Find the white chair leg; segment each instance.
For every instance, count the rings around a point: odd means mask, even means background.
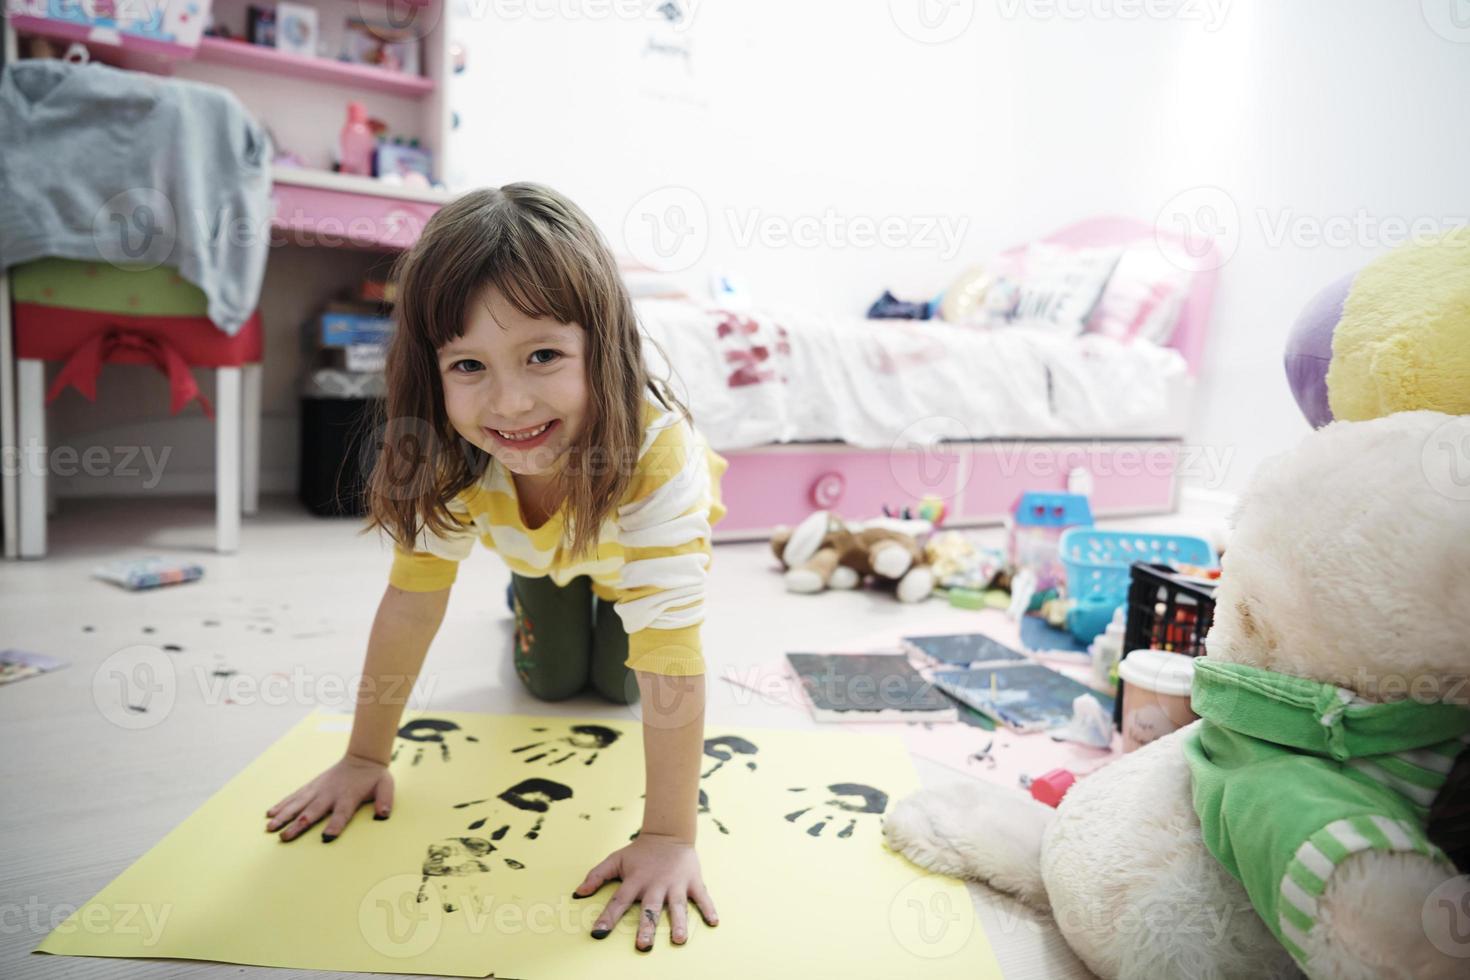
[[[46,443],[45,394],[45,363],[36,359],[20,359],[17,363],[17,436],[18,470],[19,552],[21,558],[40,558],[45,556],[47,548],[47,483],[49,455]]]
[[[262,364],[250,363],[243,366],[243,487],[242,510],[245,515],[253,515],[258,512],[259,496],[262,407]]]
[[[216,415],[216,486],[217,550],[222,553],[233,553],[238,549],[241,523],[241,472],[242,398],[241,369],[237,367],[217,368]]]

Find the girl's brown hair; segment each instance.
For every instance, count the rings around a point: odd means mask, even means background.
[[[421,527],[435,534],[456,527],[446,506],[456,494],[480,480],[492,457],[456,433],[446,414],[437,351],[465,332],[470,306],[491,285],[524,315],[580,325],[586,331],[587,415],[559,473],[557,491],[567,510],[567,544],[575,557],[591,550],[602,526],[629,489],[643,437],[642,394],[648,389],[663,406],[689,414],[663,380],[650,377],[643,358],[640,335],[632,304],[612,255],[591,220],[572,202],[549,188],[528,182],[465,193],[433,215],[415,245],[400,257],[393,272],[397,282],[396,327],[386,358],[387,393],[378,430],[382,443],[368,483],[368,528],[383,528],[401,549],[412,550]]]

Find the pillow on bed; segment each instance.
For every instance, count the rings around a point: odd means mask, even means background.
[[[1117,248],[1071,248],[1044,243],[1033,243],[1023,250],[1004,256],[997,272],[997,286],[1009,282],[1015,294],[1014,303],[1006,302],[1010,309],[991,325],[1007,325],[1043,330],[1065,336],[1078,336],[1083,332],[1121,255]]]
[[[1087,322],[1087,331],[1126,341],[1141,338],[1163,346],[1168,343],[1178,322],[1191,282],[1190,274],[1172,263],[1153,242],[1131,246],[1124,251],[1095,309]]]

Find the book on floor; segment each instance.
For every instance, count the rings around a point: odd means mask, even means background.
[[[928,661],[956,666],[998,662],[1030,662],[1025,655],[982,633],[904,636],[900,639],[904,649]]]
[[[918,673],[903,654],[839,653],[788,653],[787,658],[804,692],[814,718],[819,721],[905,721],[952,722],[958,719],[958,709]]]
[[[1019,732],[1045,731],[1065,725],[1072,719],[1074,701],[1080,694],[1091,694],[1110,714],[1113,708],[1113,699],[1059,672],[1030,661],[938,671],[933,674],[933,683],[945,693]]]

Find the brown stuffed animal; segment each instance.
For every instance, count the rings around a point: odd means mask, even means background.
[[[935,578],[925,562],[922,540],[933,529],[929,521],[882,518],[849,526],[827,511],[816,511],[794,529],[778,527],[772,538],[773,551],[786,570],[787,590],[799,593],[816,593],[828,588],[854,588],[868,576],[895,583],[895,593],[901,602],[917,602],[932,594]]]
[[[860,577],[851,569],[840,565],[839,556],[852,547],[852,536],[840,519],[825,510],[813,513],[794,529],[783,526],[777,527],[772,537],[772,549],[785,570],[785,581],[788,591],[804,594],[818,593],[828,588],[852,589],[860,583]]]
[[[926,562],[923,541],[932,530],[932,524],[926,520],[889,518],[885,516],[854,526],[851,547],[839,555],[840,565],[851,568],[861,577],[871,576],[894,584],[896,598],[904,602],[919,602],[933,594],[935,578]]]

